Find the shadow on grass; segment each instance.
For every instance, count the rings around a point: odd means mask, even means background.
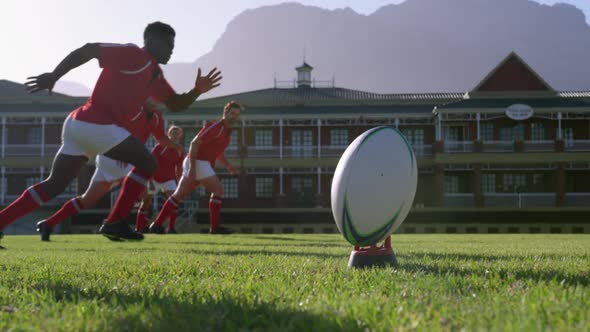
[[[253,330],[266,331],[307,331],[311,330],[324,331],[361,331],[354,320],[337,316],[332,313],[318,314],[292,308],[282,308],[280,303],[267,303],[241,298],[232,298],[221,293],[215,294],[204,292],[200,295],[196,294],[168,295],[155,295],[150,291],[124,293],[117,290],[83,290],[64,283],[48,283],[46,284],[37,284],[34,289],[49,293],[49,299],[58,302],[68,302],[76,305],[84,301],[96,301],[107,310],[102,310],[101,315],[107,316],[95,319],[103,324],[99,329],[114,331],[245,331]],[[94,317],[85,317],[90,321]]]
[[[439,261],[442,260],[454,260],[452,261],[465,260],[478,262],[485,261],[510,261],[519,260],[544,259],[561,260],[565,258],[581,259],[588,260],[590,256],[586,254],[580,254],[572,253],[567,255],[559,254],[549,254],[543,253],[536,255],[525,255],[521,254],[503,255],[474,254],[456,253],[449,253],[445,254],[441,253],[426,252],[412,253],[395,253],[400,257],[411,259],[418,259],[422,260],[426,259]]]
[[[239,256],[295,256],[308,257],[331,258],[347,258],[349,254],[338,254],[324,253],[308,252],[286,251],[264,250],[235,250],[215,251],[211,250],[189,249],[175,249],[169,251],[185,254],[187,253],[203,255]],[[160,250],[162,249],[156,248],[151,248],[154,250]]]
[[[267,240],[276,240],[287,241],[306,242],[318,242],[318,239],[307,239],[296,237],[291,237],[271,235],[254,235],[256,236],[253,236],[243,237],[248,239]],[[333,240],[325,240],[324,238],[323,242],[339,242],[341,241]],[[331,234],[320,234],[323,235],[333,235]]]
[[[221,249],[217,250],[199,249],[194,248],[178,249],[164,248],[152,246],[146,246],[144,247],[135,247],[131,248],[119,247],[116,249],[128,250],[129,253],[134,252],[141,252],[152,251],[158,253],[167,252],[181,255],[190,254],[221,256],[290,256],[327,258],[331,258],[348,259],[349,253],[345,252],[341,254],[303,251],[291,251],[269,250],[260,249],[260,250],[251,249],[237,250],[225,250]],[[76,252],[97,253],[101,252],[101,249],[93,249],[83,250],[67,248],[52,248],[51,252]],[[39,249],[33,251],[43,252],[48,251],[45,249]]]
[[[343,240],[336,242],[318,242],[318,241],[306,243],[292,243],[288,242],[283,244],[275,242],[245,243],[233,243],[230,241],[224,242],[220,242],[200,241],[196,240],[193,242],[184,241],[180,242],[169,242],[169,244],[196,245],[224,246],[241,247],[253,247],[274,246],[297,247],[321,247],[325,248],[330,247],[339,247],[348,243]]]
[[[550,281],[563,282],[569,285],[577,285],[588,286],[590,283],[590,273],[586,271],[575,273],[569,273],[565,271],[558,270],[560,266],[556,265],[550,270],[541,270],[527,269],[527,265],[532,266],[534,261],[529,261],[517,268],[510,266],[503,266],[500,261],[507,261],[516,259],[527,260],[527,257],[517,256],[506,256],[455,254],[450,254],[444,255],[433,253],[424,253],[413,255],[402,255],[396,254],[400,263],[397,270],[413,273],[422,273],[440,276],[454,275],[459,276],[471,276],[478,275],[484,277],[486,269],[499,276],[503,279],[530,280],[537,282],[542,281]],[[465,266],[457,266],[457,261],[474,261],[480,263],[483,261],[489,261],[489,265],[479,265],[479,269]],[[557,260],[565,256],[560,255],[554,255],[550,258]],[[432,264],[424,263],[424,258],[428,258],[432,260]],[[542,257],[546,257],[549,255],[538,255]]]

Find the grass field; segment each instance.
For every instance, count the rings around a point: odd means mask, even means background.
[[[37,237],[7,236],[2,243],[9,249],[0,251],[0,330],[90,331],[97,330],[174,331],[178,330],[221,331],[257,330],[303,331],[481,330],[535,331],[590,330],[590,235],[395,235],[393,245],[400,264],[397,268],[366,270],[349,270],[346,265],[351,248],[339,235],[290,235],[242,235],[220,236],[202,235],[150,236],[142,243],[113,243],[96,235],[54,236],[52,243],[41,243]]]

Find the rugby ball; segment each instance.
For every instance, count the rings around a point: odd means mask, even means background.
[[[382,126],[368,130],[354,140],[347,148],[341,157],[336,168],[332,182],[331,191],[331,206],[334,219],[339,230],[347,241],[356,246],[367,246],[375,244],[383,240],[400,226],[409,212],[413,202],[417,186],[417,168],[416,159],[411,146],[402,133],[392,127]]]

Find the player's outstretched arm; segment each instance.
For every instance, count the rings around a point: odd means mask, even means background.
[[[171,112],[177,112],[187,108],[202,94],[207,92],[221,84],[220,82],[222,78],[220,71],[215,68],[209,72],[206,76],[201,76],[201,70],[199,67],[194,88],[186,93],[173,95],[164,102]]]
[[[72,52],[62,60],[54,70],[53,72],[46,73],[36,76],[28,77],[25,83],[25,88],[29,93],[33,93],[47,89],[50,95],[56,82],[63,76],[71,70],[78,67],[94,58],[98,58],[99,54],[99,48],[97,43],[88,43]]]
[[[237,174],[236,170],[227,159],[225,155],[226,154],[221,154],[217,159],[228,171],[231,175],[235,175]]]
[[[166,136],[162,136],[161,138],[155,140],[163,146],[178,150],[179,151],[183,153],[184,153],[184,148],[181,144],[177,144],[175,143]]]

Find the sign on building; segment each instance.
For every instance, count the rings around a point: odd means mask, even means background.
[[[524,104],[514,104],[507,107],[505,113],[509,118],[515,120],[520,121],[528,119],[533,116],[534,111],[532,107],[528,105]]]

